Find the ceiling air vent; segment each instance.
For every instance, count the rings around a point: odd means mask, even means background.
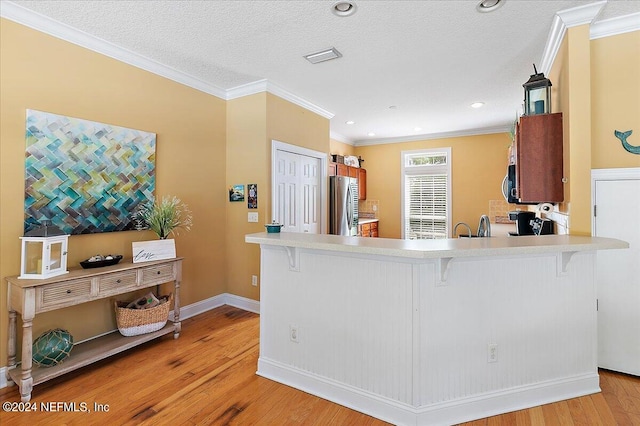
[[[304,55],[304,58],[313,64],[330,60],[342,57],[342,54],[334,48],[332,48]]]

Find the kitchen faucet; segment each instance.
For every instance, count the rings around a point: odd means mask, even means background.
[[[488,216],[486,215],[482,215],[480,219],[477,234],[478,237],[491,237],[491,231],[490,220]]]
[[[457,234],[457,227],[460,225],[462,225],[466,227],[468,231],[468,236],[471,237],[472,237],[472,232],[470,226],[466,223],[462,222],[458,222],[454,227],[453,234],[454,234],[454,238]]]

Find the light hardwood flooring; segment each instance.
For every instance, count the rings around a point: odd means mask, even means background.
[[[223,425],[383,425],[387,423],[256,375],[259,341],[259,316],[227,305],[184,321],[181,336],[177,341],[167,336],[35,387],[32,397],[38,408],[38,412],[20,413],[0,412],[0,425],[80,425],[161,424],[184,425],[208,424]],[[601,393],[466,423],[465,425],[640,425],[640,378],[601,370]],[[0,401],[20,402],[17,385],[0,390]],[[76,403],[76,409],[83,411],[83,402],[89,412],[68,411],[59,403]],[[47,403],[61,411],[43,412],[41,403]],[[102,404],[103,411],[95,412],[95,404]]]

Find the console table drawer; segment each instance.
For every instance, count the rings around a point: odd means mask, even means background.
[[[120,293],[128,288],[135,289],[136,285],[136,271],[128,271],[126,272],[116,273],[100,277],[98,286],[100,296],[112,293],[116,294]]]
[[[175,279],[175,272],[173,264],[164,264],[160,265],[157,265],[144,268],[141,270],[142,274],[142,279],[141,281],[142,285],[161,284]]]
[[[63,282],[58,284],[53,284],[37,288],[37,292],[38,310],[45,310],[54,307],[58,307],[62,305],[69,306],[86,301],[91,297],[91,291],[92,283],[91,279],[80,279]]]

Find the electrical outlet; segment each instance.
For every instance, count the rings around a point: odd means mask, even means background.
[[[290,334],[290,340],[295,343],[299,343],[299,334],[298,329],[296,326],[290,325],[290,331],[289,336]]]
[[[255,223],[256,223],[259,221],[258,212],[248,212],[248,222]]]
[[[498,361],[498,345],[495,343],[488,344],[487,362],[490,363],[494,363]]]
[[[258,279],[257,275],[252,275],[251,284],[253,286],[257,286],[258,284]]]

